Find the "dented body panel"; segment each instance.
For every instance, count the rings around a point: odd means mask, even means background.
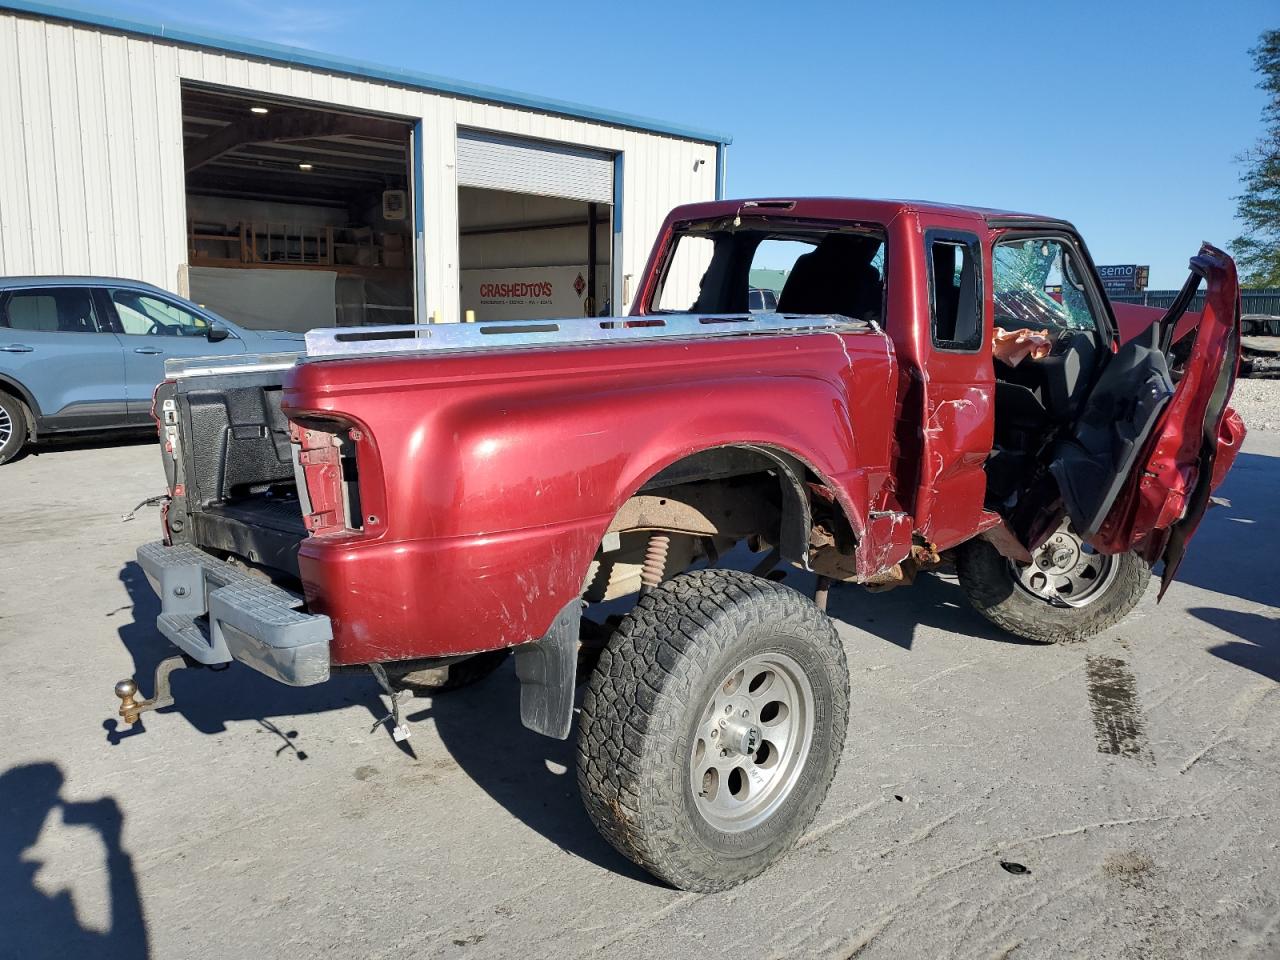
[[[789,454],[808,466],[836,495],[859,536],[867,530],[869,505],[881,498],[888,479],[896,370],[888,340],[881,331],[748,337],[557,350],[300,364],[285,382],[284,409],[293,420],[338,422],[359,430],[358,456],[364,529],[306,539],[299,549],[299,566],[310,609],[334,620],[334,663],[456,654],[520,643],[542,636],[561,607],[582,592],[587,567],[615,513],[648,479],[685,456],[718,447],[757,447]]]

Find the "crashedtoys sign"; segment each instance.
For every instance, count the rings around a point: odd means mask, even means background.
[[[586,266],[570,266],[498,269],[471,269],[461,271],[461,298],[463,311],[474,311],[476,321],[481,321],[582,316],[586,283]]]

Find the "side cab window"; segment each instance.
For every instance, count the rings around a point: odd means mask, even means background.
[[[928,230],[925,235],[930,299],[932,343],[937,348],[950,351],[974,352],[982,348],[983,296],[981,246],[978,236],[966,232],[943,230]]]

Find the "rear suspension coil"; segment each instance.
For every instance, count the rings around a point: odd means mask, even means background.
[[[663,534],[653,534],[649,539],[640,576],[642,585],[640,591],[642,595],[649,592],[661,583],[665,575],[671,539],[669,535]]]

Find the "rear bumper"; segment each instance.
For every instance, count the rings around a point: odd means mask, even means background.
[[[297,611],[304,598],[244,572],[189,544],[167,546],[157,541],[138,548],[137,559],[162,604],[156,627],[179,649],[201,663],[210,665],[239,661],[280,682],[295,686],[312,685],[329,679],[332,625],[328,617]]]

